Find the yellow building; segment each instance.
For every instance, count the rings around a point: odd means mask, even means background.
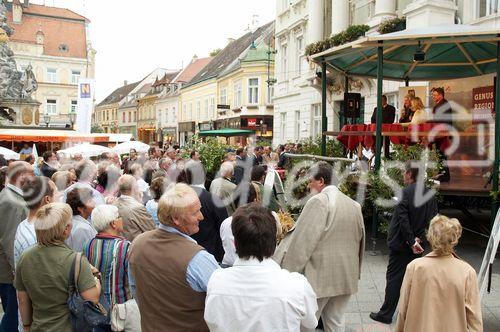
[[[118,88],[114,91],[96,106],[93,114],[94,118],[94,123],[99,125],[105,133],[118,133],[119,124],[118,111],[120,104],[127,96],[140,82],[129,84],[125,80],[123,87]]]
[[[272,47],[274,36],[274,22],[271,22],[231,42],[213,58],[211,62],[192,79],[190,83],[182,88],[179,103],[180,115],[179,126],[180,142],[183,146],[192,135],[200,131],[226,128],[249,129],[255,130],[259,137],[272,137],[273,119],[273,111],[271,99],[273,89],[268,87],[268,80],[272,80],[272,73],[274,73],[274,55]],[[245,143],[242,138],[232,138],[231,143]]]

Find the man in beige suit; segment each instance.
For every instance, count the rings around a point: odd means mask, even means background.
[[[345,331],[345,312],[351,295],[357,293],[365,242],[365,233],[361,206],[356,202],[341,192],[336,186],[332,185],[333,167],[326,162],[319,162],[310,169],[309,187],[314,196],[309,199],[297,221],[294,230],[282,241],[275,254],[274,259],[280,263],[281,267],[290,271],[304,274],[312,286],[318,298],[318,309],[317,316],[322,318],[324,326],[326,332],[335,331]]]
[[[219,197],[224,204],[227,210],[228,216],[231,216],[234,212],[236,208],[233,203],[234,199],[233,195],[237,187],[238,186],[231,181],[234,171],[234,164],[231,162],[223,162],[220,168],[220,176],[212,181],[209,191],[213,194]]]
[[[136,236],[147,231],[156,229],[155,223],[152,218],[148,213],[145,208],[140,202],[142,198],[135,178],[130,175],[122,175],[118,181],[120,196],[113,204],[118,207],[119,213],[123,220],[124,231],[123,236],[132,242]]]

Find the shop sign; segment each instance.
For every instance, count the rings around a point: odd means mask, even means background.
[[[474,88],[472,91],[473,113],[473,120],[480,120],[491,119],[491,116],[494,111],[494,86],[488,86],[484,87]]]
[[[247,123],[248,127],[256,127],[257,123],[257,119],[255,118],[248,118]]]

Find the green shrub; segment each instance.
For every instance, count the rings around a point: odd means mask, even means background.
[[[324,40],[313,43],[306,46],[305,53],[308,56],[322,52],[332,47],[338,46],[344,44],[354,41],[363,36],[371,28],[367,25],[351,25],[345,30],[327,38]]]
[[[399,31],[407,29],[406,28],[406,17],[402,16],[404,17],[399,18],[399,17],[394,18],[385,20],[381,22],[377,30],[380,34],[385,34]]]

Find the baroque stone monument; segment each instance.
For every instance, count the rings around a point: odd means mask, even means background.
[[[30,64],[23,72],[18,71],[16,63],[14,59],[14,55],[8,44],[9,38],[13,33],[13,29],[7,25],[7,12],[5,0],[0,0],[0,125],[5,126],[38,126],[40,118],[39,109],[40,104],[30,96],[37,90],[38,84]]]

